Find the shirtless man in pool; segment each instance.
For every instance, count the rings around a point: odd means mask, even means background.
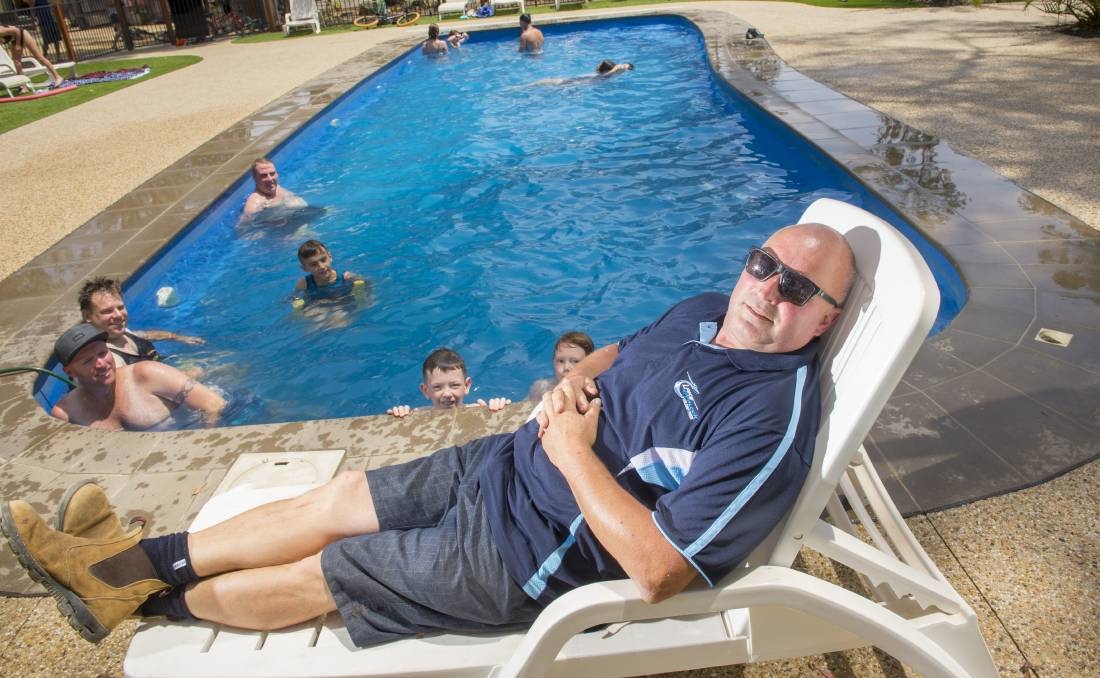
[[[87,323],[80,323],[68,329],[55,343],[55,355],[68,376],[77,383],[77,388],[65,395],[52,409],[51,415],[66,422],[110,430],[149,430],[170,424],[173,415],[179,407],[200,412],[206,426],[215,425],[226,403],[223,398],[173,367],[152,360],[139,362],[129,366],[117,367],[106,342],[108,334]]]
[[[534,26],[529,14],[524,13],[520,17],[520,34],[518,52],[537,53],[541,52],[544,40],[544,36],[540,29]]]
[[[273,163],[264,156],[253,161],[252,174],[255,186],[254,192],[247,199],[244,207],[242,220],[248,220],[264,209],[279,205],[290,207],[296,207],[305,206],[305,201],[292,192],[279,184],[278,173]]]

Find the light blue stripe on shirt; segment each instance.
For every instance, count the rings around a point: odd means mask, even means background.
[[[537,600],[546,588],[548,578],[554,574],[560,567],[565,553],[576,541],[576,532],[584,521],[583,514],[578,514],[569,527],[569,535],[554,551],[550,553],[537,570],[523,586],[524,592],[530,597]]]
[[[684,551],[690,558],[706,547],[751,499],[759,488],[768,480],[790,448],[795,438],[801,411],[802,396],[809,368],[804,365],[797,370],[792,411],[785,435],[765,465],[742,490],[710,526],[692,543]]]

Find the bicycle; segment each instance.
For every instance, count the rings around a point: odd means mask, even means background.
[[[209,12],[206,16],[211,35],[216,36],[233,32],[240,35],[263,30],[262,22],[256,18],[240,15],[227,1],[222,7],[222,12]]]
[[[374,28],[380,25],[395,25],[399,27],[405,27],[416,23],[420,17],[420,13],[415,11],[408,11],[404,9],[390,13],[384,0],[379,0],[374,7],[375,13],[367,13],[355,19],[353,24],[360,28]]]

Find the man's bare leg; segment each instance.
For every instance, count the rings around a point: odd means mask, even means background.
[[[188,590],[185,597],[188,608],[195,617],[240,628],[267,630],[282,628],[311,619],[336,609],[336,604],[329,591],[321,570],[321,558],[319,552],[295,563],[231,572],[201,581]]]
[[[193,571],[200,577],[246,569],[262,568],[293,563],[317,554],[326,545],[341,538],[377,532],[379,528],[371,493],[364,472],[342,472],[324,485],[298,497],[260,506],[222,523],[188,535],[188,547]]]

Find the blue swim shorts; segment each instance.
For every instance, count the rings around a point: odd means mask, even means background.
[[[466,632],[493,631],[530,625],[542,608],[511,579],[492,540],[488,517],[479,492],[479,469],[488,452],[507,442],[510,436],[489,436],[463,445],[440,450],[430,456],[399,465],[367,471],[367,477],[381,528],[380,533],[343,539],[327,546],[322,553],[322,571],[354,644],[362,647],[428,631]]]

